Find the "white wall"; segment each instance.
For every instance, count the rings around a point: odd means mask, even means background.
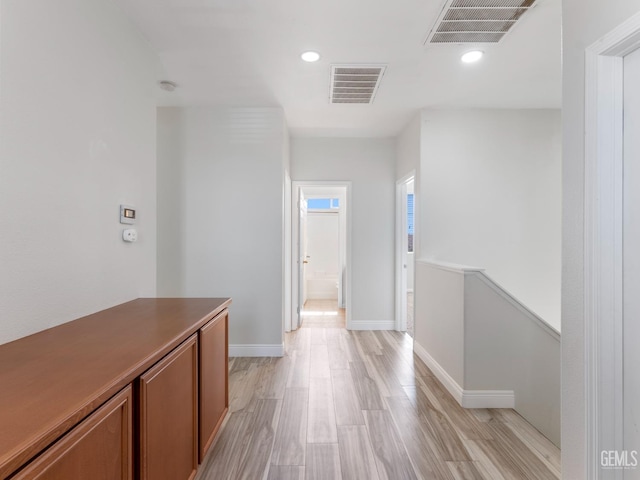
[[[282,300],[283,322],[283,328],[290,332],[292,320],[292,281],[293,277],[291,252],[292,250],[292,186],[290,172],[290,141],[288,128],[285,127],[283,133],[283,179],[284,185],[282,205],[283,205],[282,215],[283,235],[284,240],[282,244],[283,270],[283,295]]]
[[[422,114],[418,113],[405,127],[399,135],[397,139],[396,160],[396,179],[399,180],[413,172],[419,172],[421,159],[422,121]]]
[[[584,343],[584,259],[583,239],[584,225],[584,81],[584,64],[585,48],[640,10],[640,0],[611,0],[606,2],[577,0],[563,0],[563,185],[562,312],[563,343],[562,356],[562,432],[562,468],[564,478],[586,478],[585,468],[587,461],[593,460],[585,458]]]
[[[556,110],[425,110],[422,116],[422,143],[418,221],[420,230],[418,258],[430,259],[485,268],[488,274],[540,316],[556,328],[560,328],[561,165],[560,158],[560,112]]]
[[[286,228],[284,221],[284,201],[287,160],[285,123],[282,110],[277,108],[162,108],[158,109],[158,296],[228,296],[234,298],[229,327],[229,344],[253,346],[242,350],[230,348],[233,354],[282,354],[283,308],[283,245]]]
[[[155,87],[156,58],[130,23],[108,0],[3,0],[0,4],[1,31],[0,76],[0,305],[0,344],[138,297],[155,295],[156,216],[155,193]],[[139,242],[125,245],[120,236],[119,205],[124,202],[137,206]]]
[[[342,138],[293,138],[291,142],[291,163],[292,179],[300,181],[351,181],[352,269],[351,275],[352,295],[351,315],[354,322],[383,323],[391,328],[394,317],[394,272],[395,178],[395,141],[391,139],[369,138],[348,139]]]
[[[514,390],[515,408],[518,412],[556,445],[560,446],[561,433],[560,428],[560,371],[560,336],[543,327],[510,301],[506,301],[504,296],[489,279],[481,274],[466,275],[464,286],[465,292],[465,390]]]
[[[414,321],[415,325],[414,342],[426,350],[429,354],[447,373],[459,386],[464,387],[464,316],[465,312],[464,295],[464,271],[450,271],[434,267],[419,261],[416,264],[415,278],[416,286],[414,301],[415,305]]]
[[[481,271],[461,266],[441,265],[418,261],[416,267],[416,323],[414,345],[416,353],[423,358],[453,395],[464,405],[471,404],[474,408],[506,406],[501,404],[509,395],[517,411],[556,445],[560,444],[560,335],[528,312]]]

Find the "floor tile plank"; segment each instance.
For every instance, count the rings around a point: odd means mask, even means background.
[[[255,409],[256,403],[258,399],[256,393],[255,385],[258,383],[261,371],[260,367],[256,363],[251,363],[246,370],[239,370],[235,372],[233,378],[230,377],[229,402],[229,413],[246,411],[252,413]]]
[[[340,456],[337,443],[332,444],[309,444],[307,448],[305,471],[305,480],[342,480],[340,464]]]
[[[526,473],[526,478],[534,480],[552,480],[556,477],[538,457],[532,454],[529,449],[506,424],[495,422],[489,425],[495,439],[494,446],[499,443],[501,451],[515,464],[522,466]]]
[[[344,343],[341,337],[343,336],[340,329],[331,328],[333,329],[327,329],[327,346],[329,358],[329,365],[330,369],[349,369],[349,359],[344,347]]]
[[[263,477],[268,467],[275,435],[275,430],[277,426],[280,412],[281,400],[273,399],[258,400],[256,407],[254,419],[251,426],[252,433],[251,438],[247,446],[244,450],[242,458],[239,464],[237,478],[243,480],[251,480]]]
[[[271,459],[271,463],[275,465],[304,465],[306,446],[307,429],[308,401],[309,390],[302,388],[287,388],[285,394],[279,423],[274,443]]]
[[[269,470],[269,474],[267,480],[304,480],[305,476],[305,466],[287,466],[271,465]]]
[[[398,434],[388,411],[376,410],[368,410],[364,412],[365,416],[365,420],[370,437],[379,477],[382,480],[398,480],[417,479],[418,478],[412,466],[404,446]]]
[[[335,405],[336,421],[336,425],[364,425],[364,419],[356,391],[355,385],[350,370],[340,369],[331,370],[333,392]]]
[[[341,454],[340,455],[341,469],[343,478],[348,479],[359,479],[378,480],[379,478],[370,440],[366,426],[362,425],[346,425],[338,427],[338,441]]]
[[[231,414],[215,443],[210,450],[199,470],[196,478],[199,480],[220,479],[232,479],[236,478],[239,464],[251,437],[251,428],[255,417],[253,413],[247,412]]]
[[[422,444],[426,443],[431,446],[439,459],[447,461],[472,461],[460,437],[446,417],[434,409],[417,410],[408,399],[398,398],[393,397],[386,400],[393,417],[402,432],[413,427],[422,429],[424,440],[418,443]]]
[[[406,397],[406,394],[387,356],[383,355],[370,355],[369,358],[370,364],[376,372],[376,378],[381,384],[379,385],[384,396],[397,396]]]
[[[308,414],[307,443],[338,443],[337,437],[336,418],[332,386],[330,378],[311,378],[310,380]]]
[[[326,344],[316,344],[312,343],[310,351],[310,370],[309,374],[310,378],[323,378],[327,379],[330,378],[329,356],[328,349]]]
[[[378,389],[376,382],[370,377],[364,362],[362,361],[350,362],[350,370],[360,405],[362,410],[383,410],[385,407]]]
[[[460,432],[461,436],[467,439],[484,439],[488,440],[493,438],[487,424],[480,421],[466,409],[462,408],[453,397],[435,377],[420,377],[418,381],[422,390],[427,396],[432,405],[443,414],[447,417],[456,430]]]
[[[552,442],[545,437],[522,417],[518,413],[511,409],[491,409],[489,411],[492,417],[502,422],[511,429],[511,430],[553,473],[559,477],[561,473],[561,457],[559,448],[555,446]]]
[[[283,399],[286,386],[292,362],[290,356],[286,355],[285,356],[272,358],[270,362],[266,364],[262,367],[262,373],[255,388],[257,398],[262,399],[272,398],[279,399]]]
[[[310,375],[310,347],[305,350],[299,349],[295,349],[292,354],[291,361],[291,365],[287,384],[287,388],[308,388]]]
[[[474,462],[447,462],[447,466],[448,466],[453,476],[453,480],[493,480],[485,477],[478,468]]]

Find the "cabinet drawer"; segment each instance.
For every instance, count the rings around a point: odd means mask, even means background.
[[[75,427],[68,433],[16,475],[12,480],[115,480],[133,480],[132,453],[132,387],[128,386]]]

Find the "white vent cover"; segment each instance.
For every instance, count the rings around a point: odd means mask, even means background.
[[[373,102],[376,93],[385,70],[387,66],[381,65],[332,65],[331,69],[330,86],[330,103],[335,104],[369,104]]]
[[[534,6],[536,0],[447,0],[439,17],[424,44],[458,44],[471,43],[475,44],[490,43],[498,43],[525,13]]]

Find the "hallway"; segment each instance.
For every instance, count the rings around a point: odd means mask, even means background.
[[[219,436],[199,471],[197,480],[276,479],[394,479],[488,479],[556,479],[560,477],[560,451],[513,410],[462,409],[421,361],[412,353],[412,339],[407,335],[392,331],[348,331],[342,328],[319,328],[315,319],[308,327],[286,335],[286,355],[281,358],[230,358],[229,396],[231,409]]]

